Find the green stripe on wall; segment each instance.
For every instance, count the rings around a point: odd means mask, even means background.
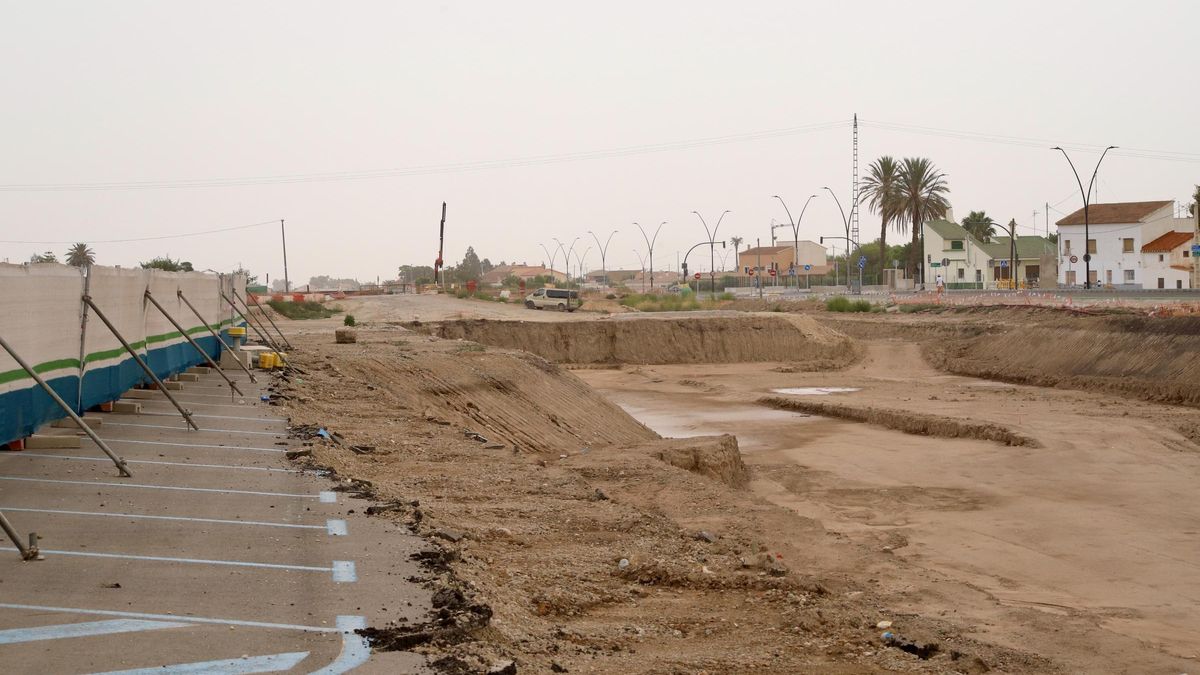
[[[80,365],[79,359],[74,358],[47,361],[33,366],[36,373],[41,374],[59,369],[70,368],[78,369]],[[118,348],[94,352],[89,354],[85,357],[84,362],[89,363],[115,358],[127,353],[123,346]],[[131,347],[136,350],[146,347],[148,343],[158,343],[181,337],[181,333],[177,331],[147,337],[146,340],[130,343]],[[0,385],[26,378],[32,379],[22,367],[10,371],[0,372]],[[202,325],[187,329],[188,335],[202,332],[207,333],[208,329]],[[214,330],[219,330],[228,324],[233,324],[232,320],[224,320],[210,326]]]

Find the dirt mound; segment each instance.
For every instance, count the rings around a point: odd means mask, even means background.
[[[762,397],[757,402],[770,407],[829,417],[834,417],[884,426],[911,434],[949,438],[969,438],[994,441],[1011,446],[1042,447],[1036,440],[995,424],[970,422],[949,417],[917,413],[911,411],[821,403],[785,397]]]
[[[950,372],[1018,383],[1086,389],[1102,389],[1148,400],[1200,406],[1200,318],[1189,317],[1159,318],[1130,316],[1081,318],[1055,325],[1015,326],[1004,332],[995,331],[972,338],[928,346],[927,356],[933,363]]]
[[[576,363],[617,363],[644,364],[779,361],[799,362],[817,360],[844,365],[854,360],[859,353],[854,343],[844,335],[807,317],[794,315],[750,315],[693,317],[623,317],[592,321],[544,322],[469,320],[414,326],[415,330],[451,339],[460,339],[531,352],[555,362]]]
[[[749,473],[740,453],[736,437],[726,434],[721,436],[701,437],[694,437],[682,439],[665,439],[642,447],[651,455],[673,466],[714,479],[732,487],[741,489],[746,487],[750,480]]]

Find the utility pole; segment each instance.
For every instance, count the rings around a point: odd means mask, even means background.
[[[760,300],[763,298],[763,288],[761,252],[761,238],[756,238],[757,259],[756,272],[755,277],[758,285]]]
[[[285,282],[285,293],[290,292],[287,262],[286,245],[286,231],[283,218],[280,220],[281,228],[282,245],[283,253],[284,278]]]

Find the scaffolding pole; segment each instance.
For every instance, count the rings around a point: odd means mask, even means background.
[[[196,431],[200,430],[194,421],[191,412],[183,407],[166,388],[164,384],[147,364],[125,339],[111,322],[107,318],[90,297],[85,295],[83,299],[91,308],[108,328],[118,339],[126,351],[132,356],[143,371],[181,414],[189,427]]]
[[[204,318],[187,299],[181,290],[177,290],[177,296],[182,300],[201,322],[205,327],[218,341],[226,350],[232,353],[235,350],[221,337],[219,333],[212,328]],[[246,373],[252,383],[256,383],[257,379],[249,368],[242,362],[240,358],[235,358],[238,364]]]
[[[109,447],[86,423],[45,381],[7,342],[4,338],[0,335],[0,345],[51,398],[100,448],[114,463],[123,477],[131,477],[132,473],[128,468],[124,459],[115,454]]]
[[[258,336],[262,342],[276,351],[280,351],[280,347],[263,332],[253,318],[242,312],[240,308],[227,296],[222,291],[221,296],[233,309],[238,314],[242,316]]]
[[[27,560],[41,559],[37,543],[37,537],[36,533],[30,533],[28,546],[26,546],[15,529],[1,511],[0,514],[0,526],[17,548],[21,556],[22,560]]]
[[[247,292],[247,297],[252,298],[263,316],[265,316],[272,326],[280,336],[283,341],[283,345],[288,349],[292,349],[292,346],[284,334],[258,301],[256,297],[248,293]],[[232,291],[236,299],[238,296],[236,291]],[[245,304],[244,299],[242,304]]]
[[[269,337],[269,333],[267,333],[265,325],[256,318],[258,325],[262,327],[262,331],[259,335],[266,338],[274,350],[276,354],[282,362],[285,369],[294,371],[294,369],[290,364],[284,354],[284,350],[274,340]],[[241,302],[246,311],[243,315],[249,322],[252,311],[242,298],[237,295],[236,291],[231,291],[233,297]],[[265,312],[261,313],[265,316]]]
[[[213,360],[176,320],[162,307],[152,295],[151,291],[148,288],[145,292],[145,296],[170,322],[203,358],[208,365],[224,378],[234,392],[241,396],[246,396],[231,378],[227,376]]]

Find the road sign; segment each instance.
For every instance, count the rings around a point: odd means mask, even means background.
[[[773,268],[769,270],[769,272],[770,276],[774,277],[777,273],[775,269]]]
[[[694,277],[696,280],[700,280],[701,278],[701,274],[700,272],[696,272],[694,275]]]
[[[943,258],[941,262],[942,266],[947,268],[950,264],[950,259],[946,258]]]
[[[859,260],[858,261],[860,267],[865,267],[865,266],[867,262],[867,257],[865,256],[860,256]]]
[[[891,263],[893,269],[897,269],[900,265],[900,261],[898,260],[892,260]]]
[[[1192,255],[1195,256],[1200,255],[1200,244],[1193,244],[1191,250]]]
[[[1009,267],[1009,262],[1007,259],[1003,259],[999,261],[1000,265],[1000,267],[1005,268]]]
[[[804,269],[806,272],[811,271],[812,266],[810,265],[812,264],[805,264],[804,267]]]
[[[789,267],[788,274],[793,277],[797,275],[797,271],[794,266],[793,267]]]
[[[1071,263],[1077,263],[1078,261],[1078,257],[1074,255],[1071,255],[1069,259]]]
[[[930,265],[931,268],[937,268],[941,267],[941,263],[939,262],[931,262]]]

